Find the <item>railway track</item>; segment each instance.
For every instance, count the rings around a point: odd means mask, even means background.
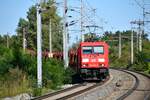
[[[75,85],[71,87],[61,90],[51,93],[50,93],[40,96],[32,98],[32,100],[40,100],[45,99],[49,97],[51,97],[64,92],[69,91],[71,90],[82,86],[82,84],[79,84]]]
[[[123,71],[132,75],[135,79],[135,83],[132,88],[126,90],[128,91],[126,92],[117,98],[117,100],[150,100],[150,76],[148,76],[142,73],[129,70],[120,69],[116,69],[122,71]]]
[[[109,78],[106,79],[106,80],[99,83],[97,83],[93,85],[82,90],[77,92],[75,92],[71,94],[58,99],[59,100],[66,100],[79,95],[93,89],[97,87],[101,86],[108,81]]]
[[[97,83],[87,83],[86,85],[80,84],[74,86],[69,88],[52,93],[44,95],[39,97],[33,98],[33,100],[42,100],[40,99],[49,100],[64,100],[68,99],[75,100],[92,100],[90,99],[97,100],[125,100],[150,100],[150,77],[147,76],[140,73],[129,71],[121,69],[111,69],[111,73],[112,75],[108,81],[108,79],[103,82]],[[114,95],[113,94],[111,98],[111,94],[116,91],[116,87],[115,86],[117,81],[118,81],[118,77],[119,75],[122,79],[126,79],[124,81],[128,80],[123,77],[130,78],[126,83],[130,82],[128,88],[124,82],[124,87],[126,88],[119,89],[120,93],[117,90],[118,94]],[[125,73],[126,75],[126,76],[124,75]],[[118,74],[121,73],[120,75]],[[125,76],[120,76],[123,75]]]
[[[69,88],[64,89],[53,93],[51,93],[37,97],[36,97],[31,100],[65,100],[78,95],[82,93],[92,89],[96,87],[100,86],[107,82],[109,80],[109,76],[106,80],[99,83],[92,82],[88,83],[79,84],[71,87]]]
[[[128,96],[125,96],[127,97],[123,99],[126,100],[134,100],[132,99],[137,100],[150,100],[150,77],[142,73],[131,71],[126,71],[129,72],[135,76],[136,76],[136,83],[133,89],[132,88],[132,92],[128,93],[127,92]],[[120,100],[122,100],[121,98]]]
[[[135,78],[135,82],[134,86],[130,89],[124,94],[120,96],[117,100],[123,100],[133,93],[137,88],[139,84],[139,80],[138,77],[134,74],[130,72],[125,70],[120,70],[130,74]]]

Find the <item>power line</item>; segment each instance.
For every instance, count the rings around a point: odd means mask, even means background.
[[[143,9],[145,8],[136,0],[134,0],[139,7]]]
[[[90,3],[88,2],[88,0],[86,0],[87,8],[90,11],[90,14],[92,12],[95,13],[90,16],[93,16],[94,20],[92,20],[94,25],[95,24],[95,25],[97,24],[96,22],[98,21],[94,19],[98,19],[99,23],[102,23],[102,21],[100,20],[102,18],[98,16],[96,12],[96,9],[95,9],[90,5]],[[88,15],[90,15],[88,14]],[[93,15],[94,15],[94,16]]]
[[[86,0],[86,2],[89,8],[90,7],[92,10],[93,8],[88,1],[89,0]]]
[[[129,23],[133,24],[137,24],[138,25],[138,29],[139,39],[138,37],[139,41],[138,39],[139,43],[139,50],[141,53],[142,49],[142,32],[145,30],[143,29],[144,30],[141,29],[141,25],[144,25],[144,21],[138,20],[140,21],[132,21]]]

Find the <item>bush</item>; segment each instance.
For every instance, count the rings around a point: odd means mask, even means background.
[[[54,89],[57,89],[58,86],[62,85],[64,80],[64,76],[65,70],[63,66],[63,63],[55,59],[49,59],[43,62],[43,79],[45,80],[42,80],[46,83],[42,83],[45,85],[43,86],[47,86]],[[48,84],[49,83],[51,84]]]
[[[13,96],[14,96],[21,93],[30,92],[29,84],[29,80],[27,79],[26,74],[17,68],[13,69],[11,69],[13,68],[9,69],[9,72],[4,74],[3,76],[0,76],[0,91],[1,89],[0,93],[0,97]]]
[[[15,66],[12,65],[12,61],[14,58],[12,50],[7,48],[3,46],[0,46],[1,47],[0,50],[0,75],[2,75],[8,72],[9,68],[13,68]]]
[[[138,71],[143,71],[141,72],[148,70],[148,62],[145,62],[145,59],[148,59],[147,56],[148,55],[143,52],[140,52],[136,54],[136,57],[134,65],[133,64],[133,69],[137,70]]]
[[[42,88],[33,88],[33,93],[32,91],[33,95],[34,96],[41,96],[42,94]]]
[[[72,78],[71,77],[73,74],[74,73],[72,69],[69,68],[65,69],[62,61],[58,61],[57,59],[50,58],[52,59],[43,59],[42,68],[42,74],[43,88],[41,89],[37,88],[37,60],[36,56],[32,56],[23,52],[22,49],[17,48],[11,49],[9,49],[5,47],[1,47],[0,50],[0,84],[1,86],[0,91],[2,90],[4,92],[0,92],[0,97],[1,96],[9,96],[18,94],[24,92],[32,92],[34,96],[40,95],[43,93],[43,89],[47,90],[52,89],[56,89],[60,88],[60,86],[64,84],[70,83],[72,82]],[[13,90],[16,92],[11,92],[9,91]]]
[[[64,82],[64,84],[71,84],[73,82],[72,77],[74,74],[75,76],[75,72],[72,68],[68,67],[69,68],[65,69]]]

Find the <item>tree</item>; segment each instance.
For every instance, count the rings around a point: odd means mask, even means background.
[[[86,42],[90,42],[99,41],[100,40],[100,36],[99,38],[96,34],[92,33],[89,33],[84,35],[85,39]]]
[[[27,29],[28,25],[28,21],[24,20],[26,19],[20,18],[19,20],[18,27],[16,31],[17,31],[17,38],[18,36],[17,40],[18,38],[18,43],[20,47],[22,46],[23,38],[23,31]]]
[[[58,51],[62,50],[62,30],[61,17],[59,17],[59,15],[55,12],[57,11],[57,7],[56,6],[52,6],[54,2],[54,0],[51,0],[47,1],[48,2],[42,4],[42,8],[48,9],[46,10],[48,11],[44,11],[42,14],[42,46],[43,50],[48,50],[49,48],[49,30],[50,18],[52,22],[52,42],[53,46],[52,46],[54,51]],[[37,38],[36,34],[37,30],[36,17],[36,6],[32,6],[27,13],[27,20],[23,19],[20,19],[18,24],[17,31],[17,37],[18,37],[20,41],[19,40],[19,44],[22,44],[22,40],[23,28],[26,27],[27,27],[26,30],[27,48],[31,49],[36,50],[37,42]]]

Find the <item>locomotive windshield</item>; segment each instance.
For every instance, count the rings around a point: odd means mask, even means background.
[[[83,54],[93,54],[91,53],[98,54],[104,54],[104,47],[102,46],[92,46],[94,47],[88,46],[84,46],[86,47],[82,47],[82,50]]]
[[[97,47],[93,47],[93,51],[94,53],[103,54],[104,52],[104,47],[102,46],[95,46]]]
[[[92,52],[92,47],[83,47],[82,46],[83,54],[91,54]]]

